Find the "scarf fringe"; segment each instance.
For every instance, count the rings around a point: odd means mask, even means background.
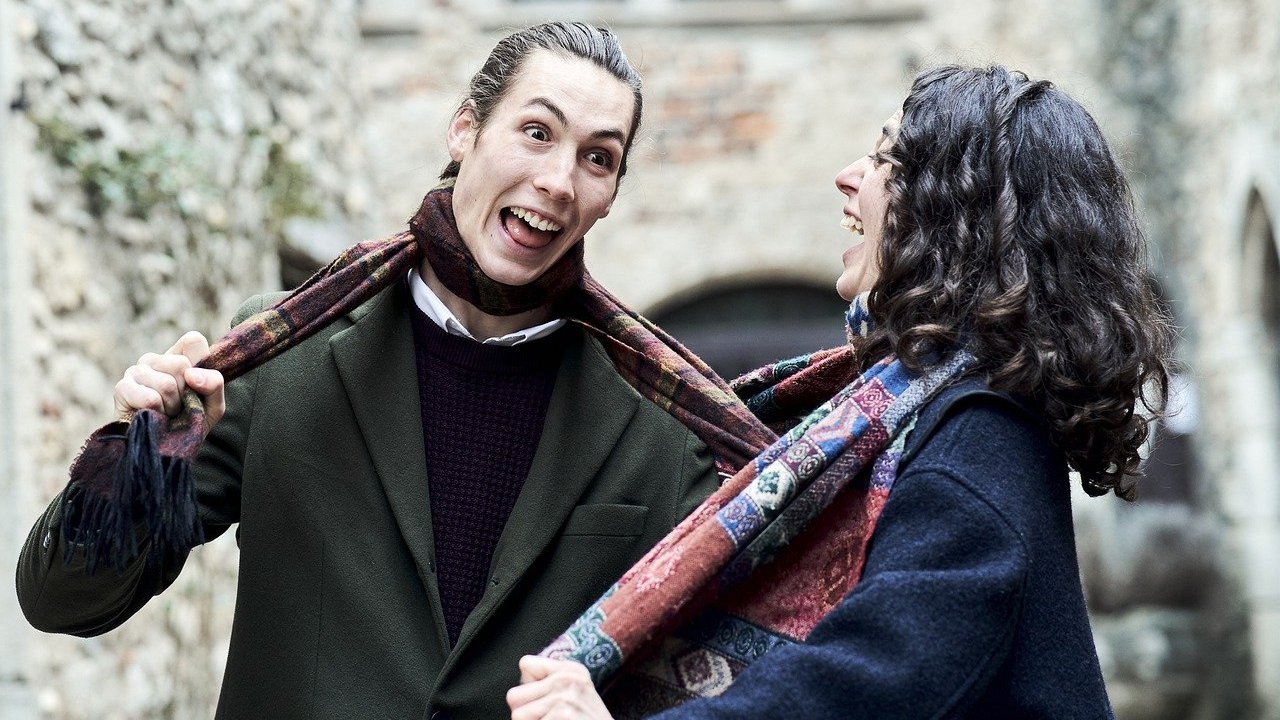
[[[122,571],[139,556],[139,522],[145,523],[144,537],[149,537],[148,564],[155,564],[166,556],[182,554],[203,541],[203,531],[197,520],[196,494],[189,461],[181,458],[161,457],[158,445],[158,415],[143,411],[135,415],[124,438],[124,449],[115,467],[110,492],[105,495],[89,492],[75,483],[69,485],[64,495],[61,522],[66,562],[70,562],[77,550],[84,550],[86,573],[93,574],[102,565]]]

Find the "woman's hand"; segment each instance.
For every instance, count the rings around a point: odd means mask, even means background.
[[[519,662],[521,673],[521,685],[510,689],[507,694],[507,701],[512,710],[512,720],[613,720],[597,692],[585,667],[575,662],[549,659],[535,656],[523,656]]]
[[[163,355],[148,353],[142,356],[136,364],[127,369],[122,378],[115,386],[113,396],[115,407],[120,419],[128,421],[137,410],[149,409],[171,416],[178,414],[182,407],[182,395],[188,387],[200,395],[204,404],[207,421],[206,430],[214,425],[223,415],[225,407],[223,376],[218,371],[193,367],[209,353],[209,343],[202,334],[194,331],[185,334]]]

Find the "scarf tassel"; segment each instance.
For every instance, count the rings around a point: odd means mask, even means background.
[[[153,565],[166,557],[183,554],[203,541],[203,531],[197,520],[197,499],[189,462],[183,458],[161,456],[157,440],[157,422],[162,422],[154,412],[136,413],[124,435],[101,435],[94,439],[100,442],[123,442],[123,449],[112,473],[110,487],[100,489],[75,482],[75,472],[64,497],[61,522],[66,561],[70,561],[78,549],[84,551],[87,572],[91,574],[104,564],[122,572],[140,553],[138,537],[149,538],[148,563]]]

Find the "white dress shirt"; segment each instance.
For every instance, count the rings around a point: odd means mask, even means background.
[[[449,334],[474,340],[490,345],[510,346],[547,336],[567,323],[566,319],[560,318],[498,337],[478,339],[467,330],[439,297],[425,282],[415,268],[409,271],[407,279],[414,302],[430,319]]]

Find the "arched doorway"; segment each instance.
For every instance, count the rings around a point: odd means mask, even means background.
[[[843,316],[847,304],[839,298],[831,287],[796,281],[773,281],[765,280],[728,283],[697,290],[658,306],[647,315],[701,357],[723,377],[732,378],[773,361],[841,344],[846,341]]]
[[[1280,374],[1280,353],[1276,347],[1280,339],[1280,259],[1278,255],[1277,240],[1270,216],[1260,194],[1256,190],[1250,193],[1243,230],[1243,269],[1242,288],[1244,309],[1254,317],[1259,325],[1259,335],[1267,341],[1259,350],[1267,353],[1275,371]]]
[[[1280,491],[1276,491],[1277,472],[1280,467],[1280,250],[1272,210],[1256,189],[1249,194],[1242,230],[1241,310],[1252,341],[1243,357],[1243,369],[1238,381],[1249,389],[1247,402],[1234,409],[1248,418],[1233,449],[1238,464],[1232,481],[1237,487],[1237,501],[1228,506],[1228,532],[1233,538],[1232,549],[1242,552],[1241,572],[1249,605],[1256,687],[1262,691],[1267,708],[1280,708],[1280,605],[1280,576],[1273,571],[1280,548]]]

